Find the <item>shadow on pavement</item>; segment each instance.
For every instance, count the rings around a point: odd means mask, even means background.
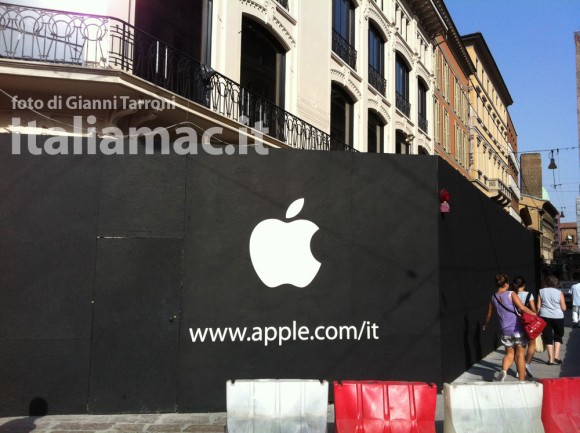
[[[569,334],[565,342],[566,346],[566,351],[561,368],[560,377],[576,377],[580,376],[580,328],[570,329]]]
[[[29,418],[19,418],[8,422],[0,426],[0,433],[30,433],[36,429],[36,421],[40,418],[48,414],[48,405],[45,399],[39,397],[32,399],[29,405]]]

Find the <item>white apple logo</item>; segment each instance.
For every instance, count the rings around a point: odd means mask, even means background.
[[[254,229],[250,238],[250,255],[255,271],[264,284],[271,288],[285,284],[289,284],[302,288],[310,284],[318,272],[321,263],[316,260],[312,254],[310,247],[311,238],[319,228],[313,222],[306,220],[297,220],[287,223],[277,219],[268,219],[259,223]],[[286,214],[286,220],[294,217],[301,211],[304,204],[304,198],[300,198],[292,203],[288,208]]]

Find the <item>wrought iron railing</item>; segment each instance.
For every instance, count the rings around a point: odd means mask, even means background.
[[[386,96],[386,86],[387,82],[382,73],[376,70],[373,66],[369,64],[369,71],[368,80],[370,84],[384,96]]]
[[[428,119],[423,114],[419,113],[418,116],[418,125],[421,130],[425,132],[428,132]]]
[[[400,110],[402,112],[408,117],[410,116],[411,105],[409,101],[401,94],[398,92],[396,92],[396,108]]]
[[[192,101],[202,105],[221,115],[252,127],[258,124],[264,133],[298,149],[355,151],[352,147],[340,142],[324,132],[254,93],[182,52],[127,23],[116,18],[72,13],[44,9],[24,7],[0,3],[0,58],[53,63],[61,63],[100,68],[117,68],[135,75]]]
[[[341,36],[339,32],[333,29],[332,34],[332,50],[352,68],[356,70],[357,51],[352,47],[348,41]]]

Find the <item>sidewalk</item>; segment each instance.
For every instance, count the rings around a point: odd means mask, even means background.
[[[552,378],[580,376],[580,328],[572,329],[572,325],[570,312],[567,310],[565,318],[565,332],[563,342],[560,353],[563,365],[547,365],[548,355],[547,351],[540,353],[536,353],[530,366],[534,377],[530,380],[541,378]],[[500,369],[505,352],[503,347],[491,353],[482,360],[474,365],[467,371],[457,378],[453,383],[466,383],[484,381],[492,381],[494,373]],[[505,381],[517,381],[515,363],[509,371]]]
[[[571,329],[571,309],[565,313],[565,331],[560,353],[563,365],[547,365],[548,355],[547,351],[535,354],[530,366],[534,377],[526,379],[532,381],[537,379],[546,378],[571,377],[580,377],[580,328]],[[500,371],[505,350],[502,346],[474,365],[451,383],[461,383],[492,382],[496,372]],[[436,423],[437,433],[443,433],[444,406],[443,395],[439,392],[437,402]],[[505,381],[518,381],[515,363],[509,371]]]
[[[58,415],[39,417],[0,418],[0,433],[126,433],[181,433],[224,433],[226,413],[214,413],[212,414],[170,414],[76,415]],[[548,352],[536,354],[531,366],[535,379],[580,376],[580,328],[571,329],[570,313],[567,311],[564,341],[561,350],[562,365],[547,366]],[[499,370],[504,353],[503,347],[491,353],[456,379],[452,383],[467,383],[493,380],[494,373]],[[437,399],[436,429],[438,433],[443,432],[443,397],[440,392]],[[333,407],[329,405],[329,433],[333,432]],[[515,366],[508,373],[507,381],[516,381]]]

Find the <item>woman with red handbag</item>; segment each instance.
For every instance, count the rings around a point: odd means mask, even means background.
[[[557,365],[562,364],[560,357],[560,349],[564,332],[564,311],[566,311],[566,305],[563,293],[557,288],[558,284],[558,279],[552,275],[545,280],[545,287],[539,290],[538,302],[539,316],[547,322],[547,324],[542,333],[542,338],[548,353],[548,365]]]
[[[482,330],[486,330],[495,308],[500,323],[501,331],[501,335],[500,339],[506,350],[502,363],[502,369],[495,377],[495,381],[504,381],[507,375],[507,371],[511,366],[515,358],[518,374],[519,381],[525,381],[526,374],[525,363],[525,348],[528,343],[521,321],[515,311],[515,307],[522,311],[535,315],[535,313],[523,304],[516,293],[510,290],[509,276],[502,274],[495,276],[497,291],[492,297],[489,303],[487,312]]]

